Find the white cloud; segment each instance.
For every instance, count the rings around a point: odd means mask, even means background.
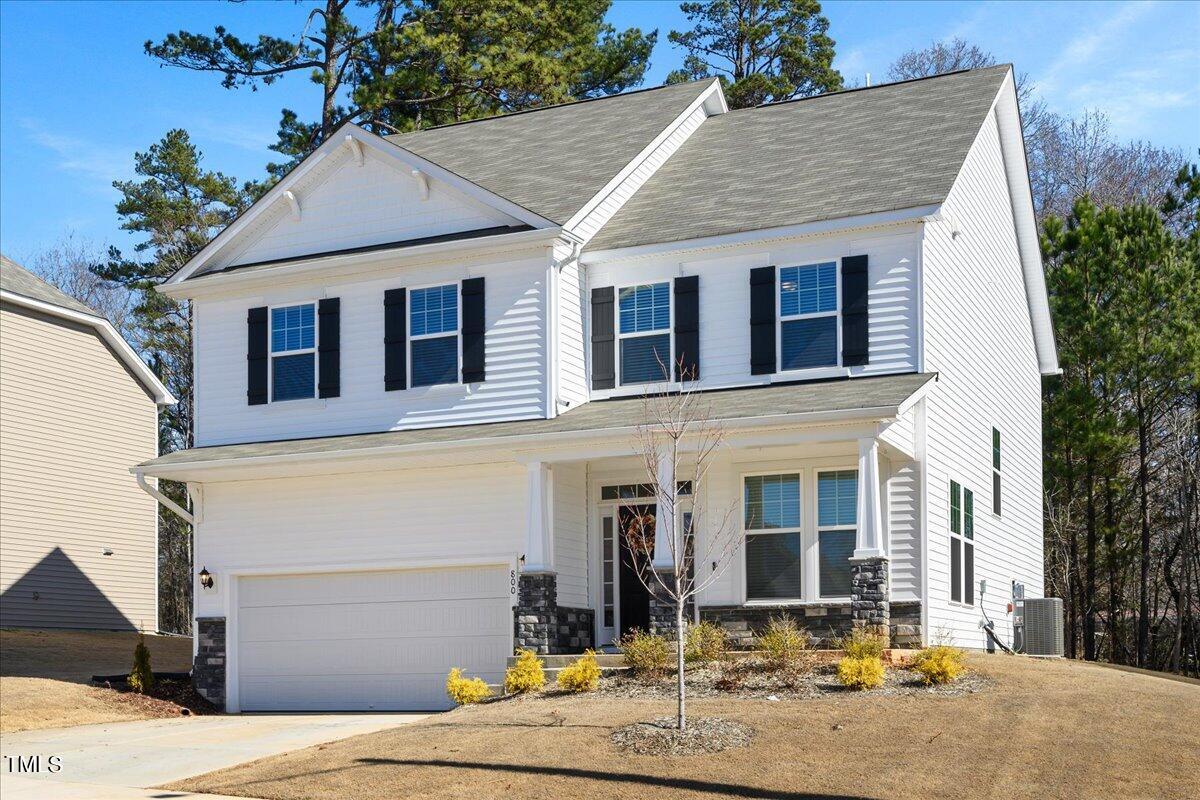
[[[113,192],[112,181],[124,178],[130,173],[132,165],[132,150],[109,148],[97,145],[85,139],[48,130],[38,121],[26,118],[19,122],[34,143],[51,151],[55,157],[54,165],[57,169],[80,176],[89,190],[107,194]]]
[[[1097,55],[1101,55],[1107,60],[1111,53],[1111,46],[1126,33],[1131,25],[1154,8],[1154,2],[1139,2],[1135,1],[1119,5],[1117,12],[1098,25],[1084,23],[1083,32],[1068,42],[1059,56],[1042,73],[1038,81],[1039,91],[1044,94],[1051,94],[1059,90],[1073,73],[1091,70]]]
[[[218,122],[210,118],[202,117],[193,117],[188,119],[188,129],[195,139],[207,139],[211,141],[236,147],[258,153],[268,152],[268,146],[276,142],[275,128],[270,126],[232,123],[224,120]]]

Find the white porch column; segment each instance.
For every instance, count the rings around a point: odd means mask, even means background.
[[[881,510],[878,441],[873,437],[859,439],[857,515],[857,527],[856,546],[853,555],[853,559],[880,558],[886,557],[883,545],[883,526]]]
[[[523,573],[553,573],[552,510],[552,473],[549,465],[542,462],[533,462],[528,464],[528,482],[527,531],[523,569]]]
[[[655,570],[673,570],[675,566],[671,541],[676,534],[675,509],[662,502],[658,502],[656,508],[655,531],[655,547],[652,565]],[[675,464],[669,447],[661,456],[658,465],[657,482],[661,492],[670,497],[676,481],[675,472]]]

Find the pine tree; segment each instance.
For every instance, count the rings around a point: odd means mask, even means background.
[[[155,679],[151,667],[151,658],[150,653],[145,643],[144,634],[139,634],[138,641],[135,648],[133,666],[128,679],[129,686],[139,693],[146,694],[154,687]]]

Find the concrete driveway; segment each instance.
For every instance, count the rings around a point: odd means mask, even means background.
[[[205,796],[149,789],[158,785],[309,746],[416,722],[430,716],[422,713],[373,714],[250,714],[120,722],[5,734],[0,740],[0,790],[5,800],[109,800],[132,798],[199,798]],[[57,757],[58,769],[52,772],[51,757]]]

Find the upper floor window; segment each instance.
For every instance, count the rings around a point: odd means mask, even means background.
[[[315,304],[310,303],[271,308],[271,401],[282,401],[311,398],[315,397],[316,375],[316,341]]]
[[[838,270],[834,261],[817,264],[782,268],[779,272],[780,361],[782,370],[789,370],[838,365]]]
[[[671,364],[671,334],[670,283],[664,282],[620,288],[618,296],[618,331],[620,342],[620,384],[634,384],[668,380]]]
[[[993,512],[996,516],[1001,514],[1001,495],[1002,491],[1001,482],[1001,436],[998,429],[992,428],[992,435],[993,487],[992,498]]]
[[[411,292],[410,311],[411,385],[415,387],[459,382],[459,356],[460,352],[458,303],[459,287],[455,284],[414,289]]]

